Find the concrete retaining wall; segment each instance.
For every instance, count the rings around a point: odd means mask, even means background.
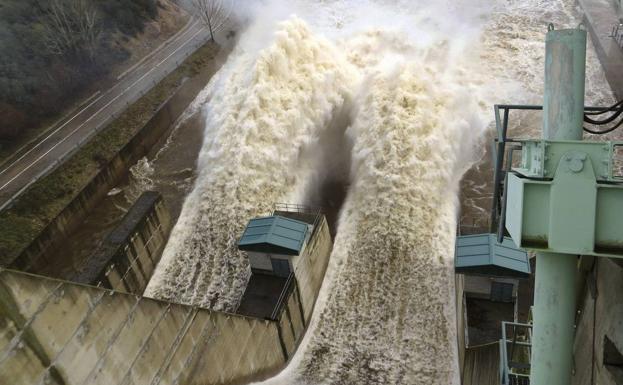
[[[218,384],[241,383],[266,377],[273,374],[285,365],[276,322],[217,312],[164,302],[7,270],[0,270],[0,383],[18,385],[49,384],[65,385],[94,384],[110,385],[123,384]]]
[[[118,226],[110,232],[102,244],[85,265],[71,280],[73,282],[89,284],[127,293],[142,294],[148,283],[158,262],[167,240],[171,225],[170,217],[161,196],[158,192],[149,191],[142,194],[126,214]]]
[[[51,250],[62,245],[72,233],[83,221],[88,214],[105,196],[116,185],[127,175],[128,169],[142,157],[160,140],[163,135],[179,117],[205,84],[205,80],[211,69],[207,67],[205,71],[192,79],[185,81],[169,99],[159,108],[155,114],[120,151],[82,190],[73,200],[41,233],[14,261],[2,261],[5,265],[15,269],[34,273],[38,273],[37,266],[54,263],[46,253],[46,250]],[[69,277],[57,277],[65,279]]]
[[[578,0],[585,14],[585,23],[589,32],[598,57],[604,70],[609,84],[616,97],[620,100],[623,96],[623,50],[610,35],[612,32],[612,27],[618,24],[620,15],[614,2],[601,0]]]
[[[277,317],[276,321],[278,326],[279,338],[284,357],[288,359],[292,357],[303,337],[312,315],[315,304],[326,270],[332,247],[332,242],[326,218],[322,215],[307,245],[301,254],[293,262],[295,266],[294,278],[289,287],[285,288],[287,294],[284,301],[276,306],[283,306]]]
[[[619,353],[623,354],[623,289],[623,262],[618,259],[619,263],[607,258],[596,258],[596,265],[589,275],[585,289],[583,305],[580,309],[580,316],[577,323],[574,350],[575,373],[572,379],[572,385],[584,385],[589,384],[612,385],[623,383],[623,368],[619,362],[618,368],[604,365],[605,341],[606,337],[612,341]]]
[[[465,301],[464,290],[464,274],[455,274],[455,299],[456,303],[455,306],[456,312],[457,342],[459,361],[459,368],[461,373],[463,373],[465,360],[465,351],[467,347],[466,340],[466,329],[467,325]]]
[[[294,289],[289,296],[285,306],[280,315],[277,322],[278,326],[279,337],[284,357],[288,359],[293,356],[306,330],[307,321],[302,316],[301,298],[295,285]]]
[[[28,385],[35,384],[70,385],[100,384],[104,385],[239,384],[268,377],[282,369],[295,352],[305,332],[323,279],[332,245],[327,223],[323,216],[299,261],[298,268],[275,320],[267,320],[217,312],[145,298],[130,294],[7,270],[0,269],[0,384]]]
[[[303,309],[304,318],[307,322],[311,317],[317,296],[324,277],[332,247],[332,242],[326,218],[322,216],[303,253],[295,262],[295,273],[297,281]]]

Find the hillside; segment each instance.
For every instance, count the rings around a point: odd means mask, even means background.
[[[4,153],[35,134],[106,83],[160,44],[182,27],[187,21],[187,14],[171,0],[5,0],[0,3],[0,153]]]

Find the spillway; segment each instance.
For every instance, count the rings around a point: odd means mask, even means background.
[[[334,59],[339,56],[334,47],[324,40],[313,37],[302,21],[293,19],[277,32],[271,45],[258,53],[251,53],[241,46],[234,52],[225,69],[209,84],[205,139],[198,161],[199,173],[195,187],[185,202],[178,222],[173,230],[159,266],[146,291],[146,295],[188,304],[200,305],[219,310],[234,310],[244,290],[249,274],[247,258],[236,249],[236,241],[249,217],[270,209],[275,202],[282,201],[297,183],[299,154],[327,124],[335,110],[340,108],[348,97],[346,66]]]
[[[248,218],[269,211],[272,204],[283,200],[307,203],[314,200],[312,185],[334,169],[346,170],[342,183],[349,188],[338,218],[333,253],[311,324],[302,345],[286,370],[267,384],[459,384],[452,260],[458,207],[458,180],[477,157],[474,151],[487,128],[491,99],[513,101],[534,99],[542,65],[536,57],[548,21],[577,24],[578,16],[570,2],[486,2],[425,5],[421,2],[361,2],[335,1],[316,4],[299,1],[290,5],[299,18],[281,10],[274,17],[286,22],[254,24],[244,35],[224,68],[204,93],[206,128],[197,181],[184,206],[157,271],[146,292],[148,296],[229,311],[236,307],[249,276],[248,261],[234,246]],[[325,138],[343,139],[344,146],[327,151]],[[588,90],[604,81],[602,73],[589,74]],[[467,185],[477,189],[479,180]]]

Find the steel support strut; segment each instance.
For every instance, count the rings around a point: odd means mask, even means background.
[[[571,385],[575,306],[575,284],[577,257],[569,254],[538,252],[536,260],[536,278],[534,306],[534,329],[531,359],[531,385]],[[545,75],[543,127],[543,138],[555,140],[582,140],[585,80],[586,31],[579,29],[555,30],[550,26],[546,39]]]

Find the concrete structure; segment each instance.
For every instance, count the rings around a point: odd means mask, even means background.
[[[464,308],[462,313],[457,313],[457,317],[462,318],[464,340],[463,345],[467,348],[498,341],[500,336],[500,322],[517,320],[519,303],[517,295],[519,283],[518,279],[477,276],[462,276],[463,286],[462,290],[463,294],[462,298],[457,297],[457,301],[462,301]]]
[[[326,217],[317,210],[291,204],[289,209],[274,210],[272,216],[252,219],[239,240],[239,249],[247,251],[252,266],[252,275],[237,312],[241,314],[266,318],[274,318],[276,308],[281,306],[279,302],[286,292],[295,291],[300,299],[300,312],[304,325],[311,318],[316,296],[320,288],[327,266],[332,243]],[[286,266],[278,267],[280,261]]]
[[[519,300],[517,296],[519,283],[517,279],[479,276],[469,276],[461,274],[456,274],[455,284],[456,292],[457,330],[460,368],[463,385],[500,385],[499,373],[500,357],[499,339],[501,330],[500,326],[502,321],[512,321],[517,319],[517,312]],[[492,283],[508,284],[511,288],[511,303],[496,302],[491,299]]]
[[[116,292],[5,270],[0,272],[1,337],[0,342],[0,384],[29,385],[41,383],[58,385],[171,384],[214,384],[237,383],[264,378],[282,368],[286,361],[279,338],[279,328],[285,326],[274,322],[173,304]],[[293,347],[291,341],[287,338],[286,347]]]
[[[328,263],[332,247],[332,241],[325,215],[279,211],[275,211],[273,215],[280,215],[300,220],[309,224],[314,224],[308,240],[301,254],[293,258],[294,272],[303,307],[303,317],[307,322],[311,317],[315,304],[315,300],[322,284]]]
[[[456,310],[457,344],[459,359],[459,368],[461,373],[464,373],[465,363],[465,357],[467,341],[466,339],[467,333],[467,323],[466,310],[464,294],[464,276],[461,274],[455,274],[455,301],[456,299],[455,308]]]
[[[28,385],[41,383],[59,385],[104,384],[108,385],[135,384],[238,384],[265,378],[282,369],[295,352],[309,321],[327,265],[332,243],[325,217],[321,216],[297,265],[297,279],[285,291],[272,320],[268,320],[205,310],[141,297],[135,295],[7,270],[0,270],[0,384]]]
[[[579,0],[579,3],[584,11],[585,15],[585,21],[598,57],[604,69],[608,82],[614,93],[619,100],[623,97],[623,49],[618,45],[616,40],[611,37],[613,25],[614,27],[623,16],[620,4],[622,0]]]
[[[269,216],[250,219],[248,224],[238,243],[239,250],[247,251],[250,264],[253,272],[275,275],[286,278],[295,270],[294,257],[302,254],[313,226],[297,220],[281,216]]]
[[[87,263],[71,281],[80,283],[89,284],[127,293],[142,294],[148,283],[159,260],[167,240],[171,225],[169,214],[160,194],[153,191],[149,191],[142,194],[126,214],[119,225],[109,234]]]
[[[572,378],[572,385],[617,385],[623,383],[623,360],[620,356],[623,352],[623,289],[623,262],[619,259],[595,258],[586,278],[586,283],[581,293],[581,298],[576,321],[576,329],[574,347],[574,374]]]

